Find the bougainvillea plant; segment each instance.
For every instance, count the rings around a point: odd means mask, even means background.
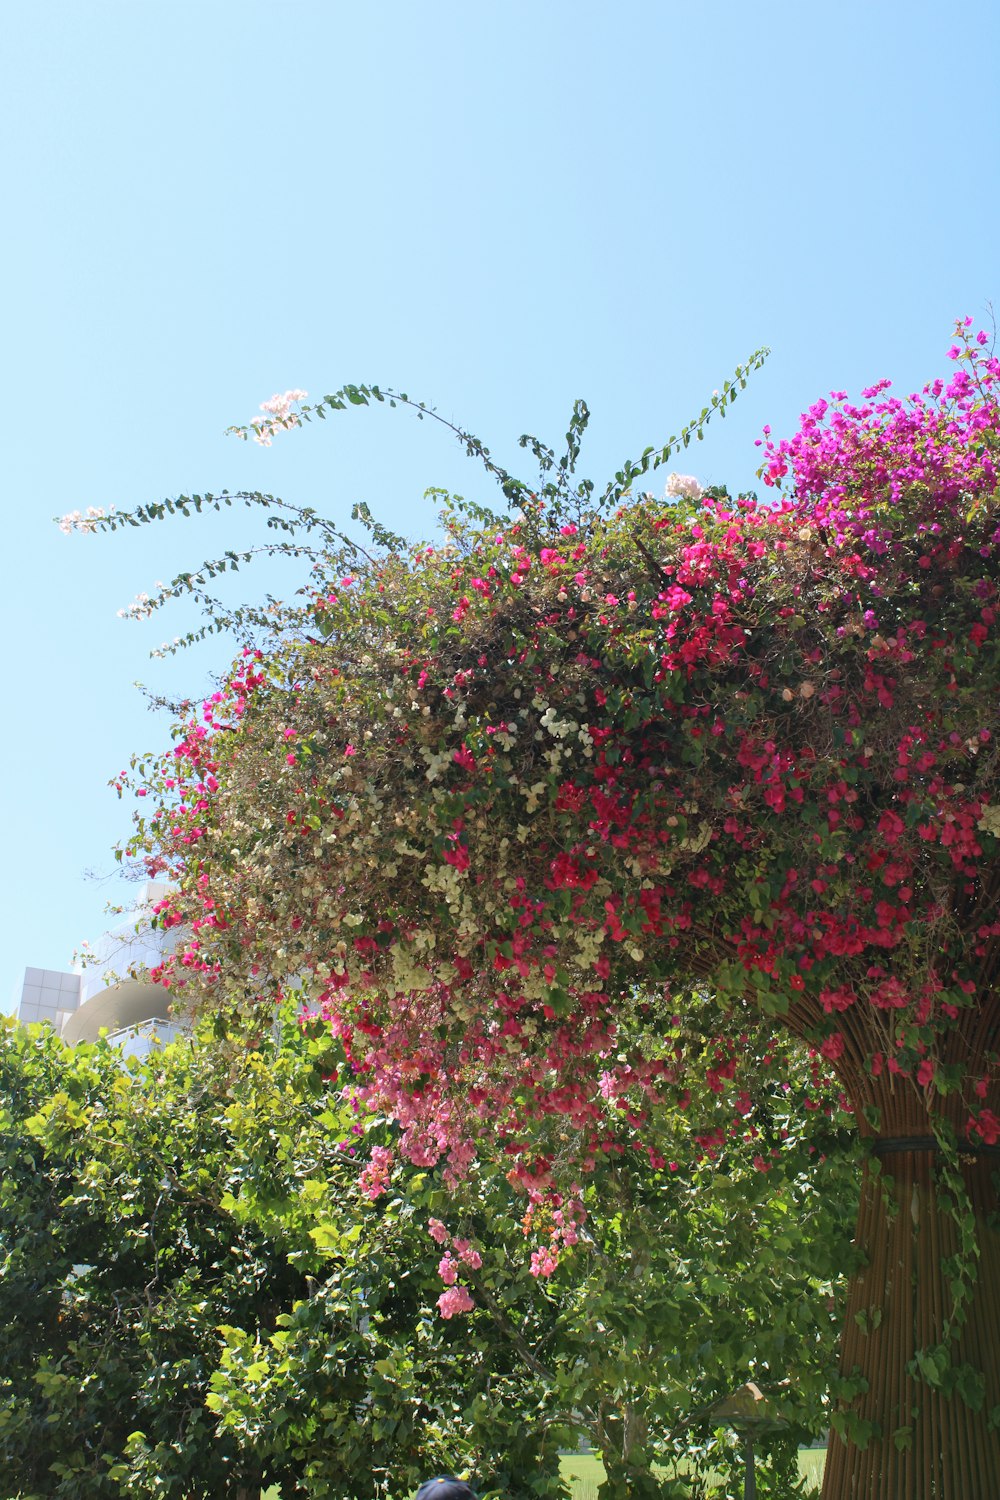
[[[604,1152],[622,1149],[622,1124],[641,1151],[649,1113],[684,1090],[683,1020],[705,1001],[754,1006],[806,1043],[834,1070],[872,1148],[857,1236],[869,1263],[852,1285],[827,1495],[962,1496],[1000,1494],[1000,1268],[992,1171],[1000,1139],[996,970],[1000,947],[1000,789],[998,785],[1000,365],[986,335],[959,325],[951,374],[902,399],[881,381],[852,403],[840,391],[810,408],[792,439],[762,438],[764,497],[732,497],[675,474],[663,499],[642,491],[645,475],[674,456],[676,441],[626,466],[603,491],[575,475],[587,408],[577,403],[563,457],[527,438],[542,471],[534,488],[512,479],[474,438],[459,434],[501,484],[502,513],[445,499],[445,539],[412,546],[373,524],[369,551],[345,542],[312,512],[272,511],[273,523],[318,538],[309,593],[252,642],[164,759],[138,767],[146,800],[131,851],[178,884],[159,919],[188,933],[162,980],[204,999],[267,1004],[291,982],[327,1015],[356,1071],[358,1099],[396,1121],[398,1153],[461,1179],[485,1130],[509,1155],[511,1177],[547,1215],[549,1256],[573,1239],[579,1183]],[[348,406],[399,398],[373,387],[348,387],[310,408],[297,391],[244,433],[263,437]],[[739,1023],[718,1037],[715,1079],[738,1092]],[[157,519],[163,505],[121,516],[87,516],[87,530]],[[205,569],[164,589],[150,604],[205,583]],[[390,1169],[381,1157],[370,1164],[373,1195]],[[175,502],[182,509],[232,501],[211,495]],[[713,401],[723,411],[747,372]]]

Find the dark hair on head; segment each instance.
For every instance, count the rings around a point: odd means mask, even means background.
[[[416,1493],[415,1500],[478,1500],[476,1493],[467,1483],[449,1476],[437,1476],[423,1483]]]

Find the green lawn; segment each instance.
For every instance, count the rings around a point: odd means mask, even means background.
[[[799,1449],[799,1463],[800,1473],[818,1488],[822,1481],[826,1455],[826,1451],[823,1447],[818,1449]]]
[[[564,1475],[573,1481],[573,1500],[596,1500],[597,1491],[604,1475],[603,1465],[598,1457],[591,1455],[574,1455],[562,1458],[561,1467]],[[826,1449],[799,1449],[799,1472],[818,1488],[821,1481]]]

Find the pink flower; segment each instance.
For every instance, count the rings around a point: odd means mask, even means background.
[[[839,1032],[835,1032],[824,1040],[819,1050],[827,1060],[835,1061],[843,1054],[845,1046],[844,1036]]]
[[[530,1268],[531,1274],[536,1277],[550,1277],[558,1266],[558,1257],[555,1252],[547,1247],[533,1252],[531,1257]]]
[[[390,1173],[393,1161],[393,1152],[388,1148],[376,1146],[372,1149],[371,1158],[359,1176],[359,1185],[363,1194],[373,1201],[383,1194],[388,1188]]]
[[[895,978],[889,978],[881,983],[871,994],[872,1004],[881,1009],[900,1009],[907,1005],[909,998],[908,994],[901,981]]]
[[[470,863],[470,856],[467,847],[457,841],[457,835],[452,834],[447,836],[451,842],[450,846],[444,850],[442,856],[445,862],[451,865],[460,871],[468,870]]]
[[[462,1262],[473,1270],[480,1269],[482,1265],[482,1258],[480,1253],[472,1246],[468,1240],[460,1239],[455,1239],[453,1243],[456,1252]]]
[[[979,1135],[987,1146],[995,1146],[1000,1138],[1000,1121],[991,1110],[987,1109],[981,1111],[977,1119],[970,1116],[967,1127],[967,1131],[970,1135],[974,1133]]]
[[[428,1225],[428,1231],[433,1240],[440,1245],[445,1243],[448,1238],[448,1232],[444,1224],[439,1220],[435,1218],[430,1218]]]
[[[475,1307],[474,1301],[466,1288],[462,1286],[454,1286],[448,1288],[438,1299],[437,1304],[442,1318],[447,1320],[456,1315],[467,1313]]]
[[[438,1274],[446,1286],[454,1285],[457,1280],[458,1264],[450,1252],[447,1252],[438,1264]]]

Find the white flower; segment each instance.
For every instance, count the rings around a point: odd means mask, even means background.
[[[666,480],[665,495],[671,498],[685,498],[693,500],[699,499],[703,493],[703,487],[694,476],[671,473]]]
[[[147,594],[141,592],[130,605],[123,609],[118,609],[117,614],[119,618],[127,618],[141,620],[149,617],[156,606]]]
[[[300,403],[306,399],[308,393],[304,390],[294,389],[275,395],[260,405],[260,410],[266,414],[264,418],[256,418],[249,425],[255,442],[263,446],[271,446],[273,435],[282,430],[287,430],[301,425],[301,419],[298,413],[292,410],[293,403]]]
[[[69,513],[58,520],[59,529],[65,534],[69,534],[75,531],[86,533],[96,531],[101,520],[109,519],[115,512],[115,506],[111,504],[106,511],[103,507],[89,506],[85,516],[78,510]]]

